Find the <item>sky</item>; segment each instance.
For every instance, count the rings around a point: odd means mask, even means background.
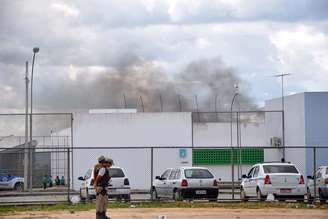
[[[70,1],[58,0],[28,0],[24,1],[12,0],[1,0],[0,11],[0,112],[24,111],[25,92],[24,76],[25,72],[25,60],[31,63],[33,46],[39,47],[40,51],[36,56],[34,84],[34,104],[36,108],[56,111],[60,109],[110,107],[118,103],[112,101],[114,93],[121,97],[125,93],[127,97],[153,94],[167,96],[181,94],[193,99],[194,95],[217,95],[225,101],[231,100],[234,90],[234,84],[238,83],[245,97],[244,101],[263,107],[265,100],[281,96],[281,84],[279,79],[271,76],[276,74],[287,73],[292,74],[285,78],[285,93],[290,94],[307,91],[328,91],[328,1],[324,0],[190,0],[102,0],[92,1],[74,0]],[[188,88],[181,87],[180,83],[188,83]],[[227,79],[226,72],[231,72],[232,76]],[[153,100],[145,98],[145,102]]]

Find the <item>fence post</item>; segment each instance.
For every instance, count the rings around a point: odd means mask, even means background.
[[[150,184],[150,188],[152,188],[153,184],[153,147],[151,147],[151,177]],[[151,198],[152,200],[152,197]]]
[[[67,151],[67,198],[69,203],[70,201],[70,187],[71,185],[70,180],[71,182],[70,175],[70,150],[68,146]]]
[[[232,200],[234,200],[234,195],[235,193],[234,188],[235,190],[234,185],[234,149],[232,146],[231,151],[231,160],[232,164],[231,162],[232,168],[232,173],[231,171],[232,177]]]
[[[316,147],[313,147],[313,172],[314,188],[314,203],[316,199]]]

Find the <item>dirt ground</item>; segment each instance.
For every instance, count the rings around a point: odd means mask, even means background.
[[[109,213],[112,219],[154,219],[161,218],[158,216],[166,216],[166,219],[190,219],[194,218],[201,219],[259,219],[285,219],[328,219],[328,210],[308,209],[234,209],[212,208],[180,208],[182,209],[172,208],[165,209],[161,208],[141,209],[131,209],[111,209]],[[65,211],[61,212],[57,211],[41,212],[22,212],[12,215],[0,216],[0,219],[30,219],[35,218],[42,219],[46,218],[59,219],[90,219],[95,218],[95,210],[89,211],[81,211],[73,212]]]

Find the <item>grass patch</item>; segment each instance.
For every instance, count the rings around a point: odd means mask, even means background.
[[[219,208],[242,209],[255,209],[274,208],[278,208],[307,209],[310,207],[305,203],[290,203],[276,202],[272,203],[266,202],[256,202],[234,203],[218,203],[196,202],[184,202],[149,202],[133,203],[113,202],[109,203],[109,208]],[[82,203],[76,204],[64,203],[60,203],[62,204],[48,205],[19,206],[0,206],[0,215],[3,215],[17,212],[36,211],[60,211],[64,210],[73,212],[78,211],[84,211],[88,210],[95,209],[95,203]],[[328,209],[328,204],[322,204],[320,205],[316,205],[316,209]]]

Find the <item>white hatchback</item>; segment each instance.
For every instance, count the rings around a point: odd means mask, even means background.
[[[274,197],[280,200],[289,199],[295,199],[300,201],[304,201],[304,197],[306,193],[306,188],[303,175],[301,175],[298,169],[293,164],[289,163],[263,163],[252,166],[247,175],[243,175],[243,177],[240,189],[240,193],[241,199],[245,201],[252,197],[256,197],[258,200],[262,200],[266,199],[267,195],[270,194],[274,195]]]
[[[326,202],[327,199],[328,201],[328,166],[320,166],[316,172],[316,196],[319,196],[321,202]],[[309,200],[312,200],[314,197],[314,177],[312,176],[308,176],[307,191],[307,195]]]
[[[165,170],[161,176],[157,176],[151,188],[152,200],[164,197],[168,198],[172,198],[176,200],[187,199],[195,199],[193,198],[206,199],[216,201],[218,196],[218,186],[217,181],[211,172],[207,168],[197,167],[183,167],[179,168],[172,168]]]
[[[112,166],[114,167],[109,168],[109,173],[111,177],[111,179],[108,188],[108,197],[111,198],[116,198],[123,199],[127,201],[130,201],[130,184],[129,180],[126,175],[124,169],[116,166]],[[80,189],[80,195],[81,199],[93,199],[97,196],[96,195],[93,185],[94,180],[93,175],[93,169],[89,169],[86,173],[84,177],[79,177],[78,179],[82,181]]]

